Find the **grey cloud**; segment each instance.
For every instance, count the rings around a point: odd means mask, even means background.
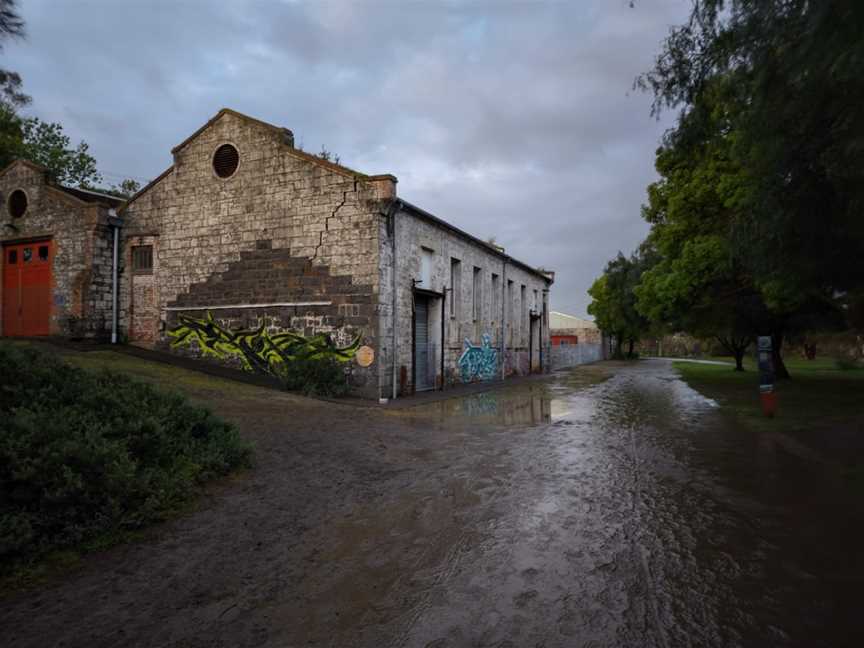
[[[21,73],[38,116],[62,122],[73,139],[85,138],[111,181],[123,175],[153,178],[170,163],[170,149],[225,105],[292,129],[308,151],[324,145],[360,171],[396,173],[401,195],[482,238],[494,236],[517,258],[558,271],[552,299],[554,308],[583,314],[589,300],[584,292],[617,250],[631,251],[647,230],[638,213],[646,185],[653,180],[653,152],[666,123],[649,117],[649,97],[630,91],[634,76],[648,68],[668,27],[683,20],[690,4],[685,0],[660,0],[630,8],[627,0],[597,0],[563,3],[472,2],[206,2],[202,0],[136,2],[31,0],[22,6],[29,33],[28,41],[7,45],[4,65]]]

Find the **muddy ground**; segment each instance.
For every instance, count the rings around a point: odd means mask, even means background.
[[[0,644],[14,647],[415,646],[864,646],[857,604],[864,567],[858,540],[861,529],[833,472],[776,441],[740,429],[715,406],[678,379],[667,361],[595,367],[405,410],[389,411],[320,402],[124,358],[120,364],[146,378],[181,388],[235,422],[256,447],[256,467],[211,488],[194,511],[158,528],[145,540],[86,557],[78,568],[37,589],[0,599]],[[88,354],[83,364],[100,362],[98,354]]]

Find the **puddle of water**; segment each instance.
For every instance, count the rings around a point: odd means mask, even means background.
[[[548,423],[552,420],[552,399],[544,390],[536,389],[529,391],[513,391],[503,388],[445,400],[412,408],[404,413],[410,417],[449,423],[457,423],[461,420],[481,424],[489,424],[509,426],[531,426]]]
[[[451,425],[460,421],[470,424],[479,424],[510,427],[530,427],[577,418],[584,418],[585,412],[581,412],[579,394],[609,377],[595,368],[591,373],[581,368],[570,372],[560,372],[548,381],[495,388],[488,391],[448,399],[400,411],[402,416],[414,419],[421,419]]]

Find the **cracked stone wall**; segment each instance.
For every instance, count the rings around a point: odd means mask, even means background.
[[[275,128],[226,112],[174,153],[174,165],[163,177],[132,201],[124,213],[126,242],[147,239],[154,245],[154,289],[138,297],[131,272],[124,275],[121,300],[123,324],[128,331],[130,322],[142,309],[151,314],[150,336],[142,334],[140,317],[130,335],[132,343],[161,346],[167,342],[165,334],[178,305],[201,306],[220,298],[217,282],[229,272],[243,273],[245,253],[246,275],[232,290],[232,298],[247,306],[269,303],[270,298],[285,302],[331,301],[330,306],[291,307],[291,312],[268,306],[244,308],[243,323],[276,318],[286,330],[303,320],[304,330],[334,334],[345,325],[362,332],[364,342],[378,352],[377,314],[379,269],[378,220],[384,201],[394,195],[394,178],[363,176],[296,151]],[[332,286],[319,283],[318,290],[300,291],[300,286],[281,281],[280,269],[271,263],[247,257],[261,247],[325,270],[328,277],[339,277],[341,293],[332,293]],[[235,145],[241,158],[236,173],[226,180],[216,176],[211,163],[215,149],[226,142]],[[371,367],[355,372],[355,391],[377,397],[378,358]]]
[[[66,335],[104,337],[111,328],[111,291],[112,235],[107,223],[108,207],[80,200],[47,181],[44,171],[23,162],[11,164],[0,177],[0,243],[34,241],[34,251],[40,241],[51,239],[53,249],[51,299],[49,327],[50,335]],[[22,218],[12,218],[8,211],[8,196],[16,189],[23,189],[28,197],[28,210]],[[2,281],[0,281],[0,304],[2,304]]]

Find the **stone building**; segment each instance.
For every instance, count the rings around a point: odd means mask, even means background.
[[[121,248],[118,257],[117,306],[120,338],[133,344],[170,350],[261,372],[277,373],[296,358],[329,356],[343,362],[354,394],[377,398],[549,369],[548,296],[553,276],[509,257],[500,248],[483,242],[396,196],[397,179],[391,175],[366,175],[296,149],[291,132],[225,108],[174,149],[172,165],[118,209]],[[93,244],[102,253],[88,257],[92,276],[111,276],[112,264],[104,246]],[[111,304],[110,288],[90,287],[102,314]],[[0,176],[0,191],[14,191],[16,185]],[[104,218],[111,216],[103,204],[91,202]]]
[[[550,330],[551,344],[555,346],[582,343],[600,344],[602,340],[602,333],[593,321],[556,311],[550,311]]]
[[[113,211],[123,203],[117,198],[99,193],[66,187],[52,181],[45,167],[18,159],[0,172],[0,245],[2,249],[2,278],[0,282],[0,336],[64,335],[105,337],[112,328],[112,284],[113,224],[118,224]]]

